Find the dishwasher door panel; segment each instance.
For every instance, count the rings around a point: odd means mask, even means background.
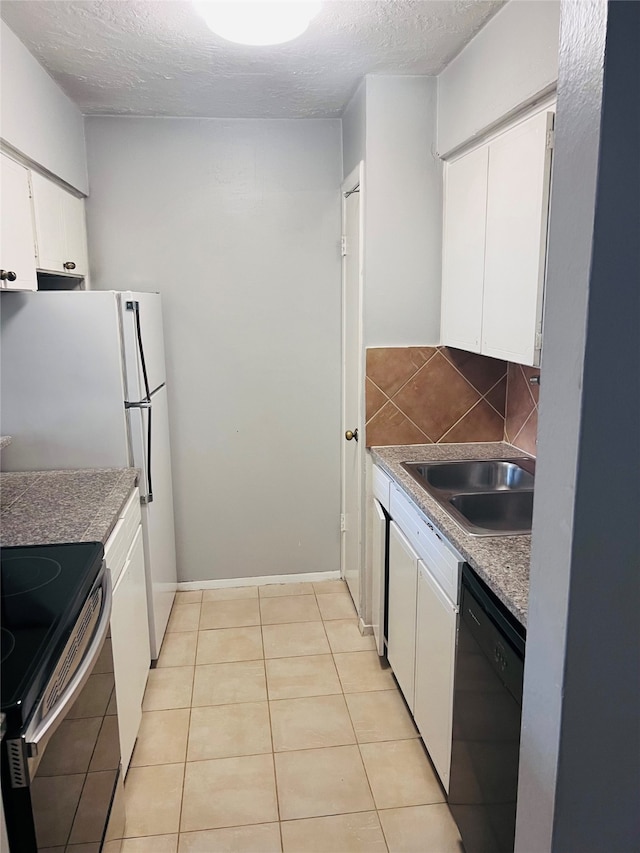
[[[463,576],[463,585],[455,675],[451,769],[448,803],[464,842],[466,853],[513,853],[514,843],[518,774],[523,664],[523,657],[497,628],[494,621],[466,584]]]

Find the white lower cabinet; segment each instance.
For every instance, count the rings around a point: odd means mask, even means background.
[[[464,560],[429,520],[399,488],[392,486],[389,507],[390,515],[388,553],[387,658],[445,790],[449,789],[452,736],[453,696],[461,571]],[[384,549],[384,515],[374,501],[372,564],[376,565],[375,555]],[[384,573],[384,559],[378,559],[378,569]],[[384,574],[380,583],[384,587]]]
[[[389,542],[388,634],[387,641],[387,657],[409,707],[413,712],[414,698],[416,608],[418,565],[418,556],[396,523],[392,521],[390,525]]]
[[[387,523],[384,511],[380,503],[374,497],[373,504],[371,538],[372,590],[372,627],[378,653],[382,657],[385,652],[384,619],[385,607],[385,579]]]
[[[111,622],[111,630],[122,766],[125,775],[129,764],[142,717],[142,702],[150,665],[150,647],[148,626],[145,565],[139,499],[139,493],[136,488],[105,548],[105,558],[111,573],[114,586]]]
[[[372,604],[372,627],[378,653],[381,657],[385,655],[386,645],[386,632],[385,619],[387,590],[386,586],[388,513],[390,508],[391,480],[378,466],[374,465],[371,472],[372,492],[370,507],[369,537],[371,558],[370,565],[372,584],[371,588]]]
[[[458,607],[453,604],[434,579],[425,563],[418,561],[418,590],[416,627],[414,719],[445,789],[449,790],[449,782],[452,736],[452,712]]]

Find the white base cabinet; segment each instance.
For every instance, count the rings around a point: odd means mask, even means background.
[[[105,558],[112,575],[112,581],[114,586],[111,622],[111,631],[122,767],[125,774],[128,768],[142,717],[142,702],[150,665],[150,648],[147,613],[146,579],[139,497],[139,493],[136,488],[105,548]]]
[[[399,488],[391,486],[389,509],[388,597],[387,658],[444,787],[448,792],[450,775],[455,657],[456,653],[461,571],[464,560]],[[384,559],[376,558],[384,549],[385,518],[377,499],[373,500],[372,564],[381,571],[380,585],[384,587]]]
[[[372,469],[372,494],[369,533],[370,539],[371,561],[370,565],[372,584],[372,627],[378,653],[381,657],[385,655],[386,645],[385,615],[386,609],[387,530],[388,526],[388,514],[390,506],[391,481],[379,467],[374,465]]]
[[[458,608],[445,594],[436,582],[424,563],[419,560],[416,635],[414,719],[445,789],[449,789],[452,734],[452,715]]]
[[[396,523],[392,521],[390,525],[389,542],[389,583],[387,657],[409,707],[413,712],[414,700],[415,646],[417,582],[418,570],[418,556]]]
[[[372,585],[372,627],[378,653],[382,657],[385,653],[384,619],[385,605],[385,582],[387,522],[385,514],[379,501],[374,498],[373,503],[371,541]]]

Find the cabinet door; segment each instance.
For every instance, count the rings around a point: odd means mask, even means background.
[[[486,205],[488,162],[488,148],[484,146],[446,165],[445,186],[443,251],[442,319],[442,343],[475,352],[480,352],[481,338],[484,270]]]
[[[417,606],[414,716],[417,726],[445,789],[448,793],[451,755],[453,693],[457,622],[457,607],[451,603],[430,574],[428,568],[420,560],[418,578],[418,602]]]
[[[67,275],[82,276],[87,274],[86,230],[84,216],[84,200],[76,197],[53,182],[34,172],[32,176],[35,221],[38,251],[38,269]]]
[[[372,626],[377,649],[380,656],[384,656],[384,622],[386,575],[386,551],[387,523],[385,514],[379,502],[373,498],[372,505],[372,528],[371,532],[372,540],[371,556],[372,578]]]
[[[489,157],[482,344],[483,354],[518,363],[533,365],[539,363],[539,342],[535,337],[541,330],[543,287],[544,283],[551,160],[550,131],[553,125],[553,112],[535,115],[505,133],[489,145]]]
[[[88,273],[87,241],[85,215],[85,199],[75,197],[69,193],[65,193],[63,208],[64,212],[64,220],[66,253],[65,264],[74,263],[76,267],[71,270],[65,268],[68,273],[85,277]]]
[[[12,282],[6,277],[0,281],[1,289],[30,290],[37,290],[36,265],[34,235],[28,170],[4,155],[0,155],[1,170],[0,177],[0,266],[6,273],[15,273],[15,278]]]
[[[418,556],[395,523],[391,521],[389,537],[389,585],[387,655],[395,676],[401,688],[408,706],[412,711],[414,704],[415,633],[416,617],[417,577]]]
[[[66,240],[64,222],[64,191],[51,181],[34,172],[32,178],[34,209],[38,254],[37,264],[39,269],[60,273],[64,273],[65,247]]]
[[[142,529],[139,525],[122,572],[114,589],[111,628],[122,764],[125,774],[129,764],[142,716],[142,703],[150,662],[150,658]]]

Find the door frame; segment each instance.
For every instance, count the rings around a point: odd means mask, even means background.
[[[363,293],[364,271],[364,161],[360,161],[352,171],[344,180],[341,186],[341,234],[344,238],[345,232],[347,195],[357,189],[360,195],[358,236],[359,246],[359,265],[357,287],[358,316],[357,331],[358,340],[357,375],[358,396],[357,403],[357,427],[361,438],[357,445],[357,468],[358,472],[357,489],[358,516],[357,520],[358,536],[359,574],[360,578],[359,591],[359,601],[354,602],[358,611],[358,617],[362,622],[364,597],[363,550],[364,543],[363,528],[364,517],[362,500],[364,492],[364,407],[363,360],[364,352]],[[346,255],[342,254],[341,286],[341,341],[342,345],[341,368],[341,520],[344,521],[346,493],[346,450],[344,434],[347,429],[353,429],[353,424],[346,425],[346,327]],[[345,579],[345,534],[344,523],[341,523],[341,537],[340,550],[341,576]]]

